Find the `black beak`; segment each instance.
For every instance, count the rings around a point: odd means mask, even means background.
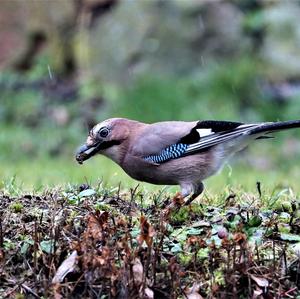
[[[92,146],[89,146],[85,144],[81,146],[80,146],[76,153],[76,161],[80,164],[84,163],[82,162],[84,161],[95,155],[100,150],[101,142],[99,142]]]

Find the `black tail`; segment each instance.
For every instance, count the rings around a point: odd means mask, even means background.
[[[300,120],[294,120],[292,121],[274,122],[268,123],[264,123],[260,126],[252,129],[251,132],[251,134],[263,133],[263,132],[267,133],[277,131],[295,128],[300,128]]]
[[[275,122],[252,124],[246,124],[240,125],[234,129],[208,135],[202,138],[198,142],[188,145],[188,146],[185,152],[185,155],[206,150],[206,149],[219,144],[228,142],[235,139],[240,138],[245,138],[250,135],[256,135],[256,139],[268,138],[267,134],[278,131],[283,130],[294,128],[300,128],[300,120],[294,120],[296,121]]]

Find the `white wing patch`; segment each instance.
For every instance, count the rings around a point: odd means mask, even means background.
[[[252,127],[260,124],[254,123],[252,124],[244,124],[237,127],[237,129],[242,128]]]
[[[206,136],[213,134],[213,133],[212,129],[207,128],[204,128],[200,129],[196,129],[198,133],[200,136],[200,138]]]
[[[206,137],[201,140],[200,138],[200,141],[193,144],[190,144],[186,150],[186,154],[198,151],[222,143],[227,142],[231,140],[236,139],[242,136],[246,136],[250,134],[252,129],[253,129],[260,126],[260,124],[248,124],[246,125],[242,125],[237,127],[236,129],[225,131],[218,133],[213,133],[206,135]]]

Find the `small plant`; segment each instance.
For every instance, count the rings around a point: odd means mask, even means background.
[[[190,216],[189,212],[189,208],[187,207],[183,207],[178,211],[174,211],[171,215],[171,222],[178,224],[179,224],[186,221]]]
[[[12,203],[10,207],[13,211],[15,213],[21,213],[24,207],[22,203],[18,202],[13,202],[15,203]]]

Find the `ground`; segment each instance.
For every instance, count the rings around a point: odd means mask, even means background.
[[[259,182],[253,193],[237,190],[212,197],[206,194],[187,207],[183,207],[180,199],[164,191],[150,192],[141,191],[139,187],[123,192],[121,188],[105,189],[101,184],[91,187],[86,184],[67,188],[46,190],[37,194],[23,194],[20,190],[14,194],[9,190],[1,190],[0,255],[0,298],[196,298],[295,298],[300,295],[299,286],[299,238],[300,224],[299,201],[290,189],[276,190],[271,194],[262,194]]]

